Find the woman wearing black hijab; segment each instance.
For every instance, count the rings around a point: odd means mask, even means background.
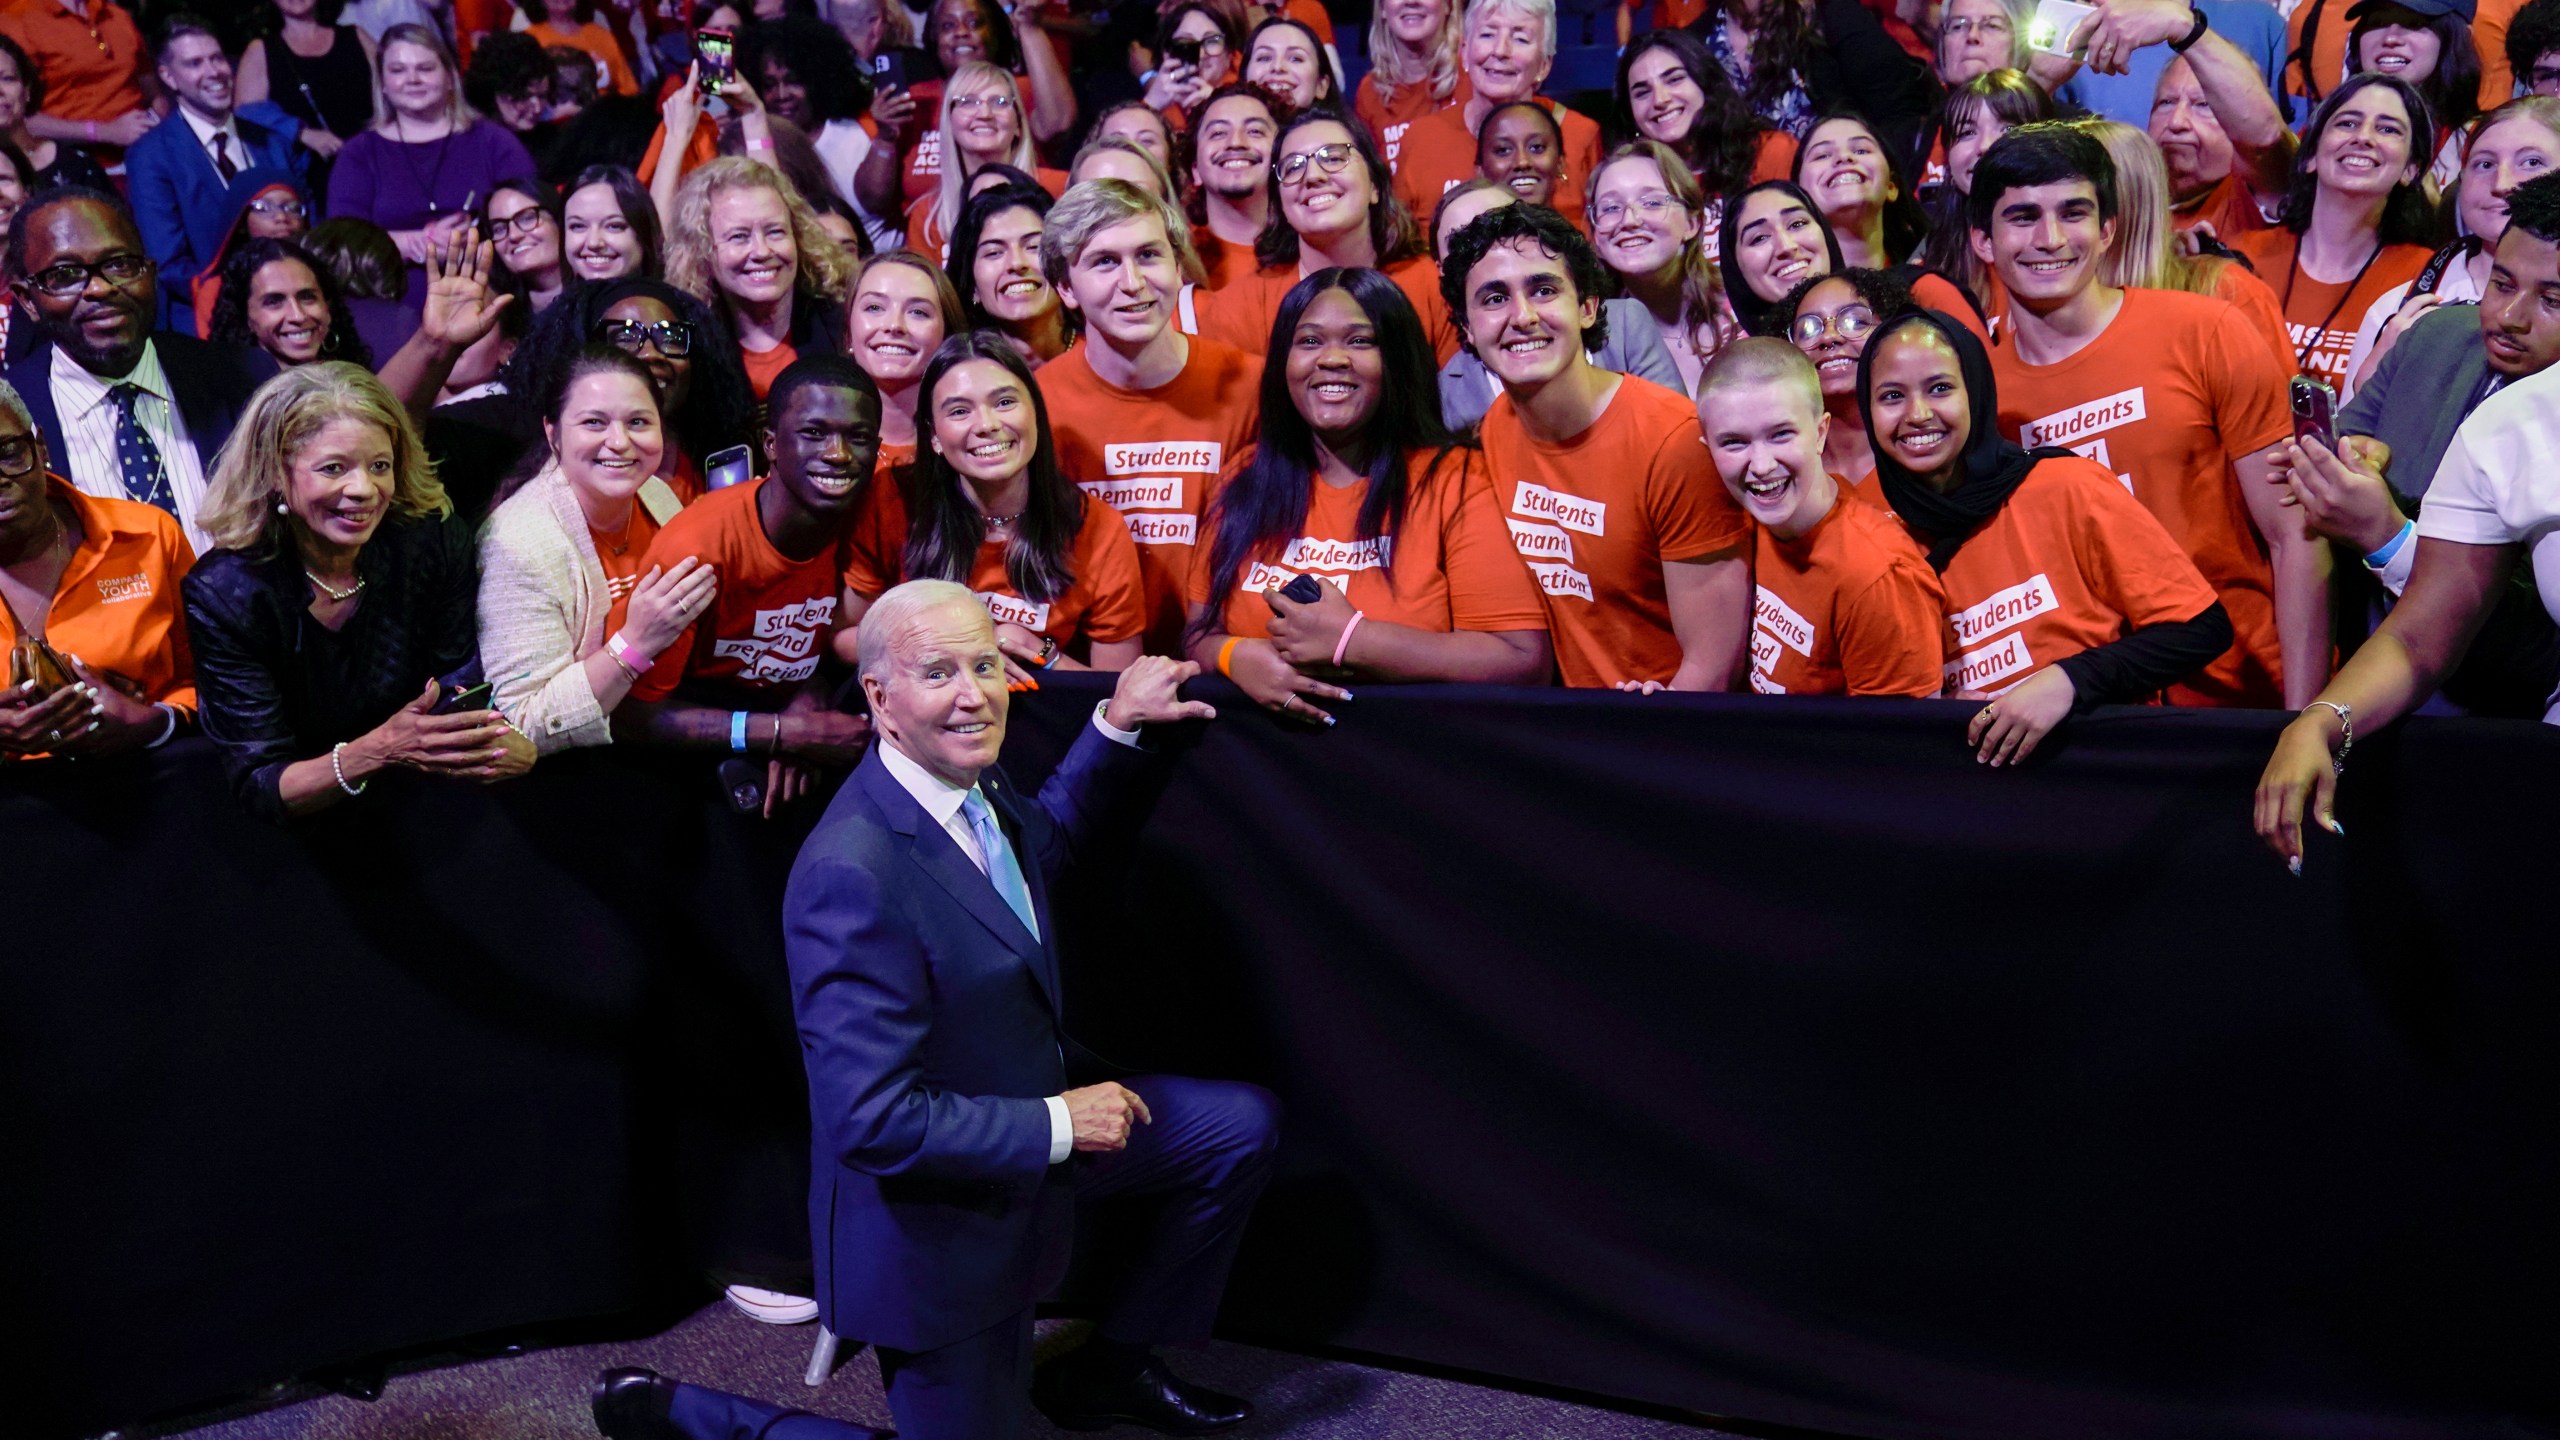
[[[1846,269],[1840,240],[1813,200],[1792,181],[1772,180],[1751,186],[1725,206],[1719,234],[1719,261],[1727,299],[1738,322],[1747,333],[1784,338],[1793,316],[1783,302],[1802,282]],[[1944,276],[1913,264],[1892,266],[1890,272],[1909,285],[1918,304],[1952,315],[1987,343],[1989,335],[1972,300]]]
[[[1990,698],[1967,730],[1979,761],[1995,766],[2022,761],[2067,717],[2101,703],[2143,703],[2221,654],[2232,643],[2232,627],[2208,582],[2165,530],[2104,467],[2062,449],[2023,449],[1998,433],[1997,398],[1987,352],[1971,330],[1941,312],[1922,310],[1895,317],[1878,330],[1860,360],[1858,390],[1884,496],[1926,549],[1945,589],[1950,623],[1949,693]]]

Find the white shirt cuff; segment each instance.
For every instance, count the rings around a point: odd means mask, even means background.
[[[2395,599],[2403,594],[2411,576],[2419,544],[2418,536],[2413,533],[2380,569],[2373,571],[2378,581]]]
[[[1114,742],[1134,748],[1141,747],[1141,733],[1136,730],[1126,730],[1114,725],[1106,719],[1108,700],[1097,704],[1093,718],[1094,727]]]
[[[1068,1110],[1062,1097],[1053,1096],[1045,1098],[1050,1117],[1051,1137],[1048,1158],[1049,1165],[1056,1165],[1066,1160],[1073,1151],[1073,1132]]]

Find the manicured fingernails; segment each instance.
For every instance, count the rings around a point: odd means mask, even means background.
[[[2303,858],[2298,854],[2288,858],[2288,870],[2298,879],[2303,873]]]
[[[1323,717],[1323,724],[1329,728],[1333,726],[1337,723],[1336,717],[1326,713]]]
[[[2344,831],[2342,823],[2332,817],[2327,822],[2327,826],[2335,835],[2343,837]]]

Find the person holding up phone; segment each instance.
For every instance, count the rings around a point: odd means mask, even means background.
[[[1263,434],[1233,465],[1205,519],[1200,561],[1190,571],[1187,654],[1231,679],[1265,709],[1314,724],[1335,723],[1320,702],[1348,702],[1356,680],[1545,685],[1554,668],[1544,603],[1506,528],[1482,452],[1447,432],[1429,399],[1434,392],[1436,363],[1418,316],[1400,288],[1374,269],[1325,269],[1297,283],[1282,300],[1261,377]]]
[[[219,747],[236,796],[252,814],[282,822],[364,794],[373,776],[390,767],[487,782],[521,774],[534,760],[535,746],[490,708],[436,715],[444,677],[470,666],[476,654],[473,539],[430,468],[409,417],[377,378],[351,363],[330,361],[294,367],[259,389],[219,459],[201,516],[213,547],[182,582],[206,736]]]

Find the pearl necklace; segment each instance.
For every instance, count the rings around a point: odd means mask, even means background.
[[[364,577],[358,576],[353,586],[342,590],[306,568],[305,575],[332,603],[343,603],[356,597],[367,586]]]

